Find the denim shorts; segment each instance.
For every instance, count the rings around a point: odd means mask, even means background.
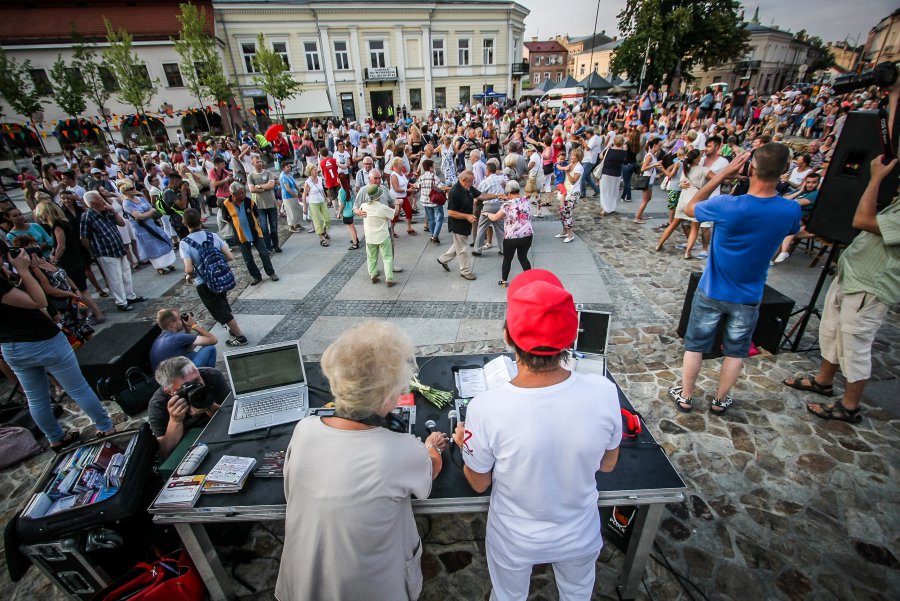
[[[691,313],[685,337],[685,351],[706,353],[712,351],[715,343],[720,322],[724,317],[723,353],[726,357],[747,358],[752,337],[757,322],[759,311],[759,304],[743,304],[711,299],[698,289],[693,298]]]

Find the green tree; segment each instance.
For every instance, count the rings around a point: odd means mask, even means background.
[[[15,111],[27,119],[32,119],[32,115],[43,110],[41,99],[43,95],[36,87],[30,75],[31,63],[27,59],[21,63],[14,59],[8,57],[0,48],[0,93]]]
[[[741,21],[742,6],[739,0],[627,0],[625,8],[619,13],[619,29],[627,39],[616,49],[612,62],[612,70],[617,73],[627,73],[630,80],[637,81],[646,66],[644,82],[673,84],[674,80],[700,66],[712,66],[733,60],[746,53],[748,35]],[[647,54],[648,42],[652,50]]]
[[[293,79],[281,55],[268,48],[265,43],[264,37],[261,32],[258,36],[254,65],[259,74],[253,76],[253,82],[274,99],[283,124],[286,124],[282,105],[282,101],[291,98],[300,91],[301,84]]]
[[[106,65],[110,68],[118,82],[119,88],[117,95],[120,101],[133,107],[139,119],[143,117],[142,121],[146,121],[146,107],[158,90],[159,80],[150,78],[146,65],[132,50],[132,35],[123,29],[114,30],[108,19],[104,18],[107,34],[107,40],[109,45],[103,52]],[[148,124],[147,131],[149,137],[153,138]]]
[[[60,54],[51,69],[50,74],[53,81],[54,101],[67,115],[78,118],[88,108],[85,97],[86,91],[84,82],[77,69],[66,64]]]
[[[73,40],[73,66],[79,72],[86,95],[97,107],[100,114],[104,121],[106,133],[110,142],[114,140],[110,126],[108,112],[106,108],[106,102],[110,99],[111,90],[117,85],[108,68],[99,60],[94,46],[85,42],[77,31],[73,31],[71,35]],[[107,81],[103,81],[106,73],[108,75]]]
[[[181,59],[180,68],[186,87],[198,102],[198,106],[203,115],[207,130],[211,129],[205,111],[204,99],[210,96],[203,80],[203,70],[207,67],[198,59],[202,51],[201,47],[210,44],[214,45],[214,41],[206,33],[204,29],[206,18],[205,8],[198,9],[194,4],[181,4],[178,17],[181,27],[178,38],[172,38],[175,48]]]
[[[810,59],[806,73],[810,75],[816,71],[827,69],[835,65],[835,56],[831,50],[819,36],[813,36],[805,39],[806,43],[810,46],[809,57]]]

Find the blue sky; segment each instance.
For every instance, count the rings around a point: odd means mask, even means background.
[[[760,7],[760,22],[765,25],[775,24],[782,28],[794,31],[805,29],[812,35],[818,35],[826,41],[839,41],[848,36],[852,44],[859,34],[859,44],[864,44],[868,31],[881,19],[897,8],[896,0],[863,0],[859,2],[844,0],[758,0],[744,3],[747,19],[751,17],[756,7]],[[526,41],[535,35],[544,40],[557,34],[584,35],[592,33],[594,19],[597,9],[597,0],[566,0],[560,3],[549,0],[515,0],[529,9],[531,13],[526,19]],[[611,35],[617,32],[617,14],[625,6],[625,0],[599,0],[600,8],[597,30],[605,30]]]

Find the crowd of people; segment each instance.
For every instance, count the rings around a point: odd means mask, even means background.
[[[562,596],[589,599],[601,540],[594,473],[614,469],[622,430],[615,387],[602,378],[572,373],[560,364],[578,332],[573,298],[554,275],[531,267],[528,255],[535,233],[532,221],[552,205],[560,223],[559,243],[575,240],[577,206],[591,196],[597,216],[612,219],[637,190],[642,194],[632,222],[641,225],[657,184],[665,194],[668,216],[655,250],[682,231],[684,257],[710,260],[694,299],[686,337],[682,382],[668,390],[677,410],[690,412],[702,355],[714,345],[718,323],[725,322],[723,371],[709,410],[720,415],[736,402],[730,393],[747,355],[768,268],[788,257],[813,206],[850,108],[867,108],[878,99],[865,93],[834,98],[824,89],[764,98],[744,84],[727,97],[712,88],[681,99],[666,98],[650,86],[631,103],[588,102],[555,108],[526,103],[480,104],[391,121],[312,120],[289,128],[272,141],[252,130],[218,138],[200,134],[151,148],[121,143],[97,155],[78,144],[20,177],[34,223],[16,207],[5,211],[0,313],[4,373],[21,384],[36,422],[57,452],[78,440],[78,431],[63,432],[52,415],[50,384],[65,390],[93,420],[101,437],[114,431],[108,414],[81,375],[72,350],[106,316],[87,288],[89,280],[100,297],[113,296],[117,311],[130,311],[144,299],[135,292],[131,272],[150,264],[161,276],[172,272],[180,254],[186,277],[213,319],[227,328],[229,347],[248,344],[226,296],[236,285],[232,248],[239,250],[253,286],[279,280],[271,260],[286,236],[314,234],[323,248],[342,235],[331,224],[345,224],[349,253],[365,248],[370,282],[395,285],[395,246],[406,236],[428,233],[430,244],[446,248],[436,260],[447,273],[455,259],[461,278],[475,280],[477,259],[495,247],[502,256],[498,284],[508,288],[504,337],[516,355],[519,371],[511,384],[471,401],[467,420],[455,433],[430,435],[425,444],[376,428],[369,418],[388,413],[412,376],[413,345],[393,326],[371,322],[347,330],[328,348],[321,361],[335,398],[336,416],[300,421],[286,457],[287,533],[284,552],[315,559],[280,571],[276,591],[280,599],[416,598],[421,588],[420,549],[409,497],[427,497],[451,437],[463,452],[465,477],[476,492],[493,486],[486,543],[494,599],[525,599],[533,563],[552,563]],[[871,345],[888,306],[900,300],[898,204],[876,214],[874,195],[893,164],[871,163],[872,180],[853,223],[865,232],[844,252],[828,297],[820,331],[824,360],[819,374],[785,379],[785,385],[831,397],[838,368],[847,380],[844,401],[807,406],[818,417],[858,423],[860,395],[871,370]],[[173,307],[157,313],[160,330],[150,357],[161,389],[150,402],[149,419],[163,456],[171,454],[189,428],[204,423],[228,394],[226,381],[215,368],[217,336]],[[206,382],[213,390],[212,403],[201,411],[187,404],[179,391],[187,382]],[[545,417],[589,413],[595,418],[553,426]],[[521,412],[521,403],[554,403],[554,410]],[[782,142],[789,133],[816,138],[792,148]],[[509,279],[514,255],[525,273]],[[560,479],[560,464],[572,466]],[[557,499],[550,511],[542,499]],[[214,218],[218,233],[205,229]]]

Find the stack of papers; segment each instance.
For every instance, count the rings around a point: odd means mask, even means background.
[[[257,462],[255,458],[224,455],[207,475],[203,488],[203,493],[228,493],[237,492],[241,490]]]
[[[156,498],[153,504],[154,507],[191,507],[195,504],[201,493],[204,480],[204,475],[191,475],[193,476],[174,477],[170,478],[165,485]]]
[[[472,398],[488,390],[495,389],[512,380],[517,374],[517,366],[509,357],[502,355],[490,361],[482,368],[477,367],[469,368],[461,368],[455,371],[456,387],[460,397],[465,398]]]

